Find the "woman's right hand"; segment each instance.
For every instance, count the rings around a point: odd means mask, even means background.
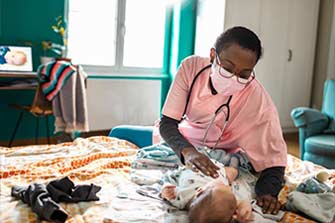
[[[204,174],[211,177],[216,178],[219,176],[217,171],[219,170],[219,166],[218,168],[205,154],[201,153],[194,148],[192,147],[188,147],[183,149],[181,153],[182,153],[183,157],[184,157],[185,165],[192,168],[192,170],[196,170],[195,171],[199,170]]]

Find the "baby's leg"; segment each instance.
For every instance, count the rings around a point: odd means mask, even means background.
[[[228,166],[233,167],[237,169],[238,169],[240,165],[240,161],[239,160],[238,154],[231,154],[231,156],[230,161]]]
[[[230,185],[236,178],[237,178],[239,173],[238,171],[239,170],[233,167],[228,166],[224,167],[225,169],[225,173],[227,178],[229,182]]]

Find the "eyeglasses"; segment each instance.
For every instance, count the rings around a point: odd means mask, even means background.
[[[231,78],[234,76],[235,76],[238,82],[245,85],[249,83],[255,78],[255,74],[254,70],[250,71],[250,70],[243,71],[238,74],[231,72],[227,69],[223,67],[219,58],[218,53],[216,53],[216,56],[215,65],[219,66],[219,71],[220,75],[226,78]]]

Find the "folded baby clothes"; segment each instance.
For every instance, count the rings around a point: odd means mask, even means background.
[[[163,144],[158,144],[146,147],[139,149],[137,156],[138,159],[150,159],[162,162],[174,163],[178,163],[180,162],[178,157],[174,151],[168,146],[166,144],[162,143]]]
[[[288,200],[286,204],[286,209],[293,212],[301,212],[314,219],[318,221],[326,223],[330,223],[334,219],[335,215],[335,194],[332,192],[318,193],[312,194],[308,194],[297,191],[292,191],[288,196]]]
[[[144,147],[138,150],[137,157],[132,163],[132,168],[137,169],[171,169],[178,168],[178,166],[182,164],[181,163],[178,157],[174,151],[164,143],[160,143],[162,144],[156,144],[146,147]]]
[[[311,177],[313,178],[308,179],[304,182],[300,183],[296,189],[297,191],[307,193],[320,193],[329,192],[333,190],[328,186],[326,184],[319,182],[315,177]]]

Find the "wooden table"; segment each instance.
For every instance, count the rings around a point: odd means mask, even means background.
[[[0,79],[1,77],[8,78],[12,78],[18,80],[24,80],[25,78],[28,79],[37,78],[37,73],[35,72],[23,72],[5,71],[0,71]],[[23,81],[22,83],[13,84],[9,84],[5,86],[0,86],[0,90],[31,90],[36,89],[37,85],[35,86],[30,83],[26,83],[26,85]]]

